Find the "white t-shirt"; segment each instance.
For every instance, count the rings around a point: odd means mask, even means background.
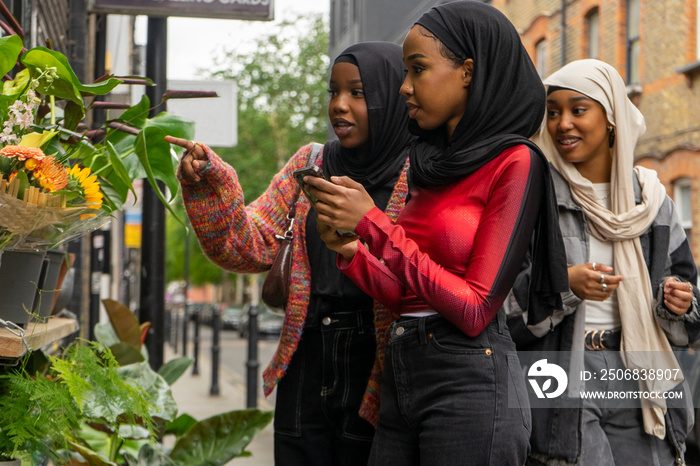
[[[586,310],[585,326],[586,330],[616,330],[621,327],[617,295],[615,290],[606,301],[602,301],[585,300]],[[613,243],[610,241],[604,242],[589,234],[589,262],[595,262],[599,264],[604,264],[613,267],[611,274],[615,274],[613,259]],[[611,204],[610,195],[610,183],[598,183],[593,185],[604,206],[609,209]]]

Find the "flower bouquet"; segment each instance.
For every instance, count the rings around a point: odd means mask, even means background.
[[[90,175],[90,168],[78,165],[68,168],[53,156],[46,156],[40,148],[28,147],[17,145],[6,145],[0,151],[0,248],[15,247],[41,249],[54,246],[78,234],[98,228],[108,220],[107,211],[101,207],[103,196],[96,175]]]
[[[119,85],[126,84],[152,85],[148,79],[106,76],[91,84],[81,83],[62,54],[45,47],[23,48],[22,31],[0,23],[10,35],[0,38],[0,76],[4,76],[0,96],[0,250],[11,248],[47,249],[83,233],[96,229],[109,220],[110,213],[121,208],[133,186],[134,178],[146,178],[167,208],[173,212],[168,203],[178,191],[179,186],[175,176],[177,157],[164,138],[165,134],[191,139],[194,124],[164,113],[147,119],[151,104],[146,97],[133,107],[96,101],[95,97],[106,95]],[[81,123],[89,109],[98,106],[103,109],[128,107],[118,118],[107,119],[101,127],[89,130]],[[172,195],[167,200],[158,185],[157,181],[162,182]],[[7,18],[9,13],[1,2],[0,13]],[[16,69],[12,78],[7,74]]]

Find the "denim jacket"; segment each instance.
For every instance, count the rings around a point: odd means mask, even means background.
[[[656,318],[674,348],[683,348],[700,339],[700,316],[698,306],[697,270],[686,236],[675,210],[675,204],[667,196],[650,228],[640,237],[643,253],[648,269],[655,298],[654,307]],[[583,339],[583,335],[573,329],[581,329],[585,320],[585,303],[570,290],[562,294],[563,309],[555,309],[547,319],[541,322],[528,322],[526,309],[529,274],[529,268],[526,263],[504,305],[512,337],[521,351],[570,351],[575,350],[574,339]],[[533,409],[533,429],[531,447],[535,456],[555,460],[556,464],[578,464],[581,452],[580,409],[576,416],[570,408]],[[584,212],[573,200],[568,182],[552,167],[553,179],[558,202],[559,222],[566,249],[567,266],[587,263],[589,259],[589,230]],[[683,386],[689,406],[669,407],[666,417],[668,436],[676,448],[677,456],[683,461],[686,437],[693,424],[692,405],[685,381]],[[663,304],[663,283],[668,276],[693,284],[694,299],[687,314],[679,316],[670,312]],[[635,203],[641,203],[641,187],[634,171]],[[571,354],[578,355],[581,361],[570,361],[570,367],[581,367],[583,353],[579,351]]]

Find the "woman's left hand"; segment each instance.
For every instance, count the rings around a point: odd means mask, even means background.
[[[347,261],[351,261],[357,251],[359,244],[358,236],[351,237],[339,235],[334,227],[320,221],[317,213],[317,230],[320,234],[321,238],[325,243],[326,247],[344,257]]]
[[[306,176],[304,180],[307,184],[307,190],[320,201],[313,206],[317,212],[318,222],[326,224],[338,230],[346,230],[353,231],[368,211],[375,206],[373,201],[362,185],[345,176],[339,177],[333,176],[330,182],[319,177]]]
[[[693,288],[691,283],[679,281],[670,277],[664,281],[664,304],[670,311],[677,315],[682,315],[687,313],[692,303],[693,297]]]

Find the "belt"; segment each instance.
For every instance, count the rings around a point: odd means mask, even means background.
[[[621,331],[601,330],[589,330],[585,332],[584,340],[586,349],[594,351],[603,350],[620,350],[621,335]]]

